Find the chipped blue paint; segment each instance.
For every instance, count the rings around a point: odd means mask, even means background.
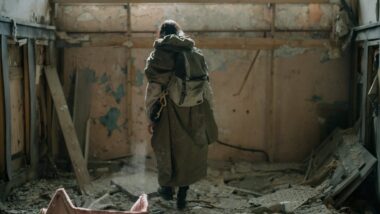
[[[121,99],[125,96],[125,92],[124,85],[120,84],[117,88],[116,90],[111,93],[115,99],[117,103],[120,103]]]
[[[87,79],[87,81],[92,82],[93,82],[93,83],[97,81],[96,73],[95,70],[92,69],[88,67],[86,67],[77,72],[83,72],[87,75],[85,75]]]
[[[125,67],[121,67],[120,71],[124,74],[127,75],[128,74],[128,70],[127,66],[123,66]]]
[[[109,79],[109,78],[106,73],[103,73],[103,74],[100,78],[99,80],[100,84],[105,84]]]
[[[100,123],[106,127],[108,131],[108,136],[111,136],[113,131],[115,130],[119,130],[119,127],[117,123],[119,116],[120,118],[121,113],[119,109],[114,107],[110,108],[106,115],[103,116],[99,118]]]
[[[323,97],[322,97],[318,95],[314,95],[316,94],[312,95],[313,96],[309,99],[307,100],[315,103],[323,101]]]
[[[136,86],[140,87],[141,86],[144,84],[144,74],[141,70],[137,70],[136,74],[136,78],[135,83],[136,81]]]

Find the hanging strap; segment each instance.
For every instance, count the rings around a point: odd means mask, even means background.
[[[162,111],[164,108],[165,107],[167,106],[167,98],[168,92],[167,90],[163,90],[160,95],[159,99],[158,99],[160,103],[160,108],[158,112],[156,114],[155,119],[159,119]]]

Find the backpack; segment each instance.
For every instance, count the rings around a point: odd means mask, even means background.
[[[169,97],[177,106],[182,107],[190,107],[198,105],[204,102],[204,92],[209,80],[207,71],[207,67],[205,63],[204,58],[200,51],[196,48],[192,48],[191,50],[187,50],[175,53],[175,60],[174,71],[171,77],[168,85],[166,89]]]

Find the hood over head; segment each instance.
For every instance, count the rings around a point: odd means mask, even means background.
[[[157,49],[165,49],[188,50],[192,49],[194,46],[194,41],[191,39],[187,37],[180,36],[173,34],[169,35],[168,35],[163,38],[161,38],[157,39],[154,43],[154,47]]]

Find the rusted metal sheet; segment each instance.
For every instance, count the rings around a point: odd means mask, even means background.
[[[148,204],[147,195],[143,194],[135,203],[129,211],[106,211],[86,209],[86,208],[75,207],[71,201],[69,197],[63,188],[59,188],[56,192],[49,204],[47,209],[41,209],[40,214],[148,214]]]

